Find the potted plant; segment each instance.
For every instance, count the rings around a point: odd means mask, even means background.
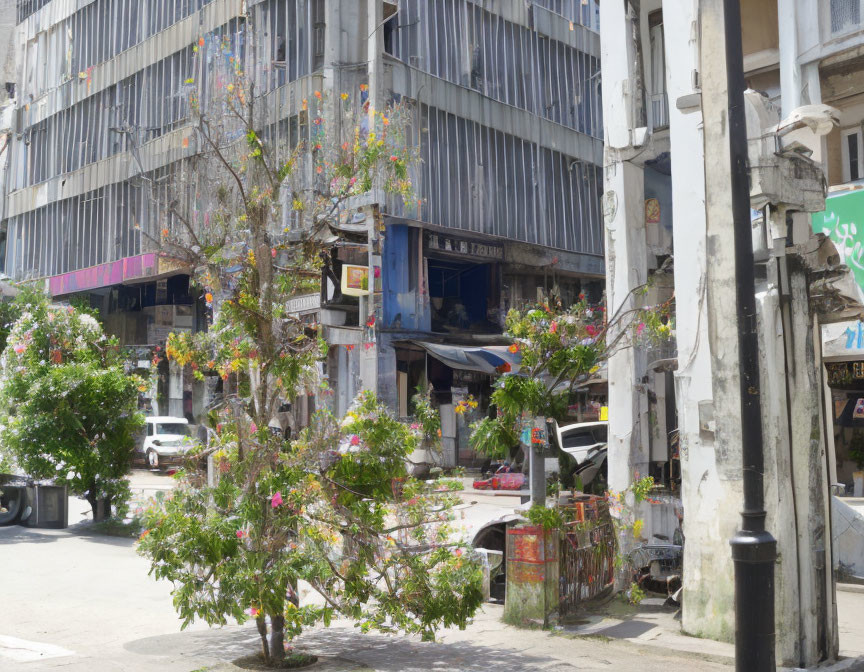
[[[864,433],[854,432],[848,444],[850,457],[856,464],[857,469],[853,474],[853,494],[856,498],[864,496]]]

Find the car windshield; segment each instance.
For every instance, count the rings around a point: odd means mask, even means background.
[[[562,438],[562,448],[576,448],[592,446],[598,443],[604,443],[607,439],[607,428],[601,426],[589,429],[579,429],[565,434]]]
[[[182,435],[188,435],[188,425],[179,423],[158,423],[156,426],[156,434],[159,435],[167,434]]]

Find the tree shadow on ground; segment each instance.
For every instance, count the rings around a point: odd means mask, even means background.
[[[187,656],[194,659],[203,658],[211,659],[215,662],[228,662],[244,656],[256,653],[260,650],[260,638],[253,624],[249,623],[242,626],[233,625],[205,630],[180,632],[144,638],[125,643],[123,648],[132,653],[144,656]]]
[[[335,627],[328,629],[319,629],[305,633],[294,642],[302,648],[318,655],[337,656],[366,666],[380,672],[398,672],[418,670],[458,670],[462,672],[522,672],[526,670],[562,670],[579,668],[548,657],[539,657],[524,653],[462,642],[452,643],[421,642],[404,636],[391,636],[372,634],[364,634],[342,627]]]
[[[27,543],[47,543],[56,542],[61,535],[56,533],[51,534],[37,529],[25,527],[17,524],[13,525],[0,527],[0,544]]]
[[[366,634],[341,626],[309,630],[293,642],[297,649],[326,658],[346,661],[345,670],[359,666],[381,672],[409,672],[417,670],[457,670],[461,672],[521,672],[525,670],[576,670],[578,666],[513,651],[465,643],[424,643],[408,637]],[[129,652],[144,656],[187,656],[191,659],[227,662],[255,653],[260,649],[260,639],[252,624],[248,623],[242,626],[233,626],[205,631],[189,632],[146,638],[126,643],[123,647]]]
[[[121,536],[103,533],[93,528],[93,523],[87,521],[70,526],[67,530],[68,534],[76,537],[83,538],[93,542],[108,545],[122,547],[133,547],[136,542],[135,538],[128,536]]]
[[[69,526],[65,529],[31,528],[20,525],[14,525],[0,527],[0,544],[27,543],[37,543],[41,544],[54,542],[71,537],[77,537],[96,543],[113,546],[130,548],[134,546],[136,539],[128,537],[122,537],[103,534],[92,529],[92,523],[85,522]]]

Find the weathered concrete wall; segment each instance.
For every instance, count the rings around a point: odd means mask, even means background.
[[[835,565],[840,569],[860,577],[864,576],[864,516],[860,509],[851,507],[840,498],[831,497],[832,530]]]

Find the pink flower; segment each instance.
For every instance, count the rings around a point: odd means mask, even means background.
[[[239,529],[235,532],[236,538],[241,539],[249,535],[243,530],[239,530]]]
[[[586,331],[588,335],[594,337],[597,333],[597,329],[594,325],[590,324],[586,326]]]
[[[420,425],[417,423],[413,423],[409,426],[412,430],[416,430],[420,429]]]
[[[257,432],[258,430],[256,423],[252,422],[250,427],[250,431],[253,433]]]
[[[379,278],[381,274],[381,270],[380,267],[376,266],[374,268],[374,273],[373,273],[375,278]]]
[[[398,161],[398,157],[394,155],[391,155],[390,157],[390,161],[392,162],[396,162]]]
[[[640,323],[637,327],[636,334],[637,332],[637,336],[641,336],[644,331],[646,326],[644,322],[640,322]]]
[[[461,548],[456,548],[453,553],[456,557],[460,557],[462,555],[463,551]]]
[[[556,321],[552,321],[550,325],[550,332],[554,334],[555,333],[557,333],[558,328],[558,324]]]
[[[248,611],[248,612],[253,618],[257,618],[260,613],[260,610],[254,607],[251,607]]]
[[[359,445],[361,440],[359,436],[355,434],[350,437],[350,444],[353,446],[357,446]]]
[[[271,505],[274,509],[278,507],[283,504],[283,499],[279,490],[271,497]]]
[[[14,346],[14,350],[16,354],[21,354],[25,349],[26,351],[26,345],[19,343]]]

